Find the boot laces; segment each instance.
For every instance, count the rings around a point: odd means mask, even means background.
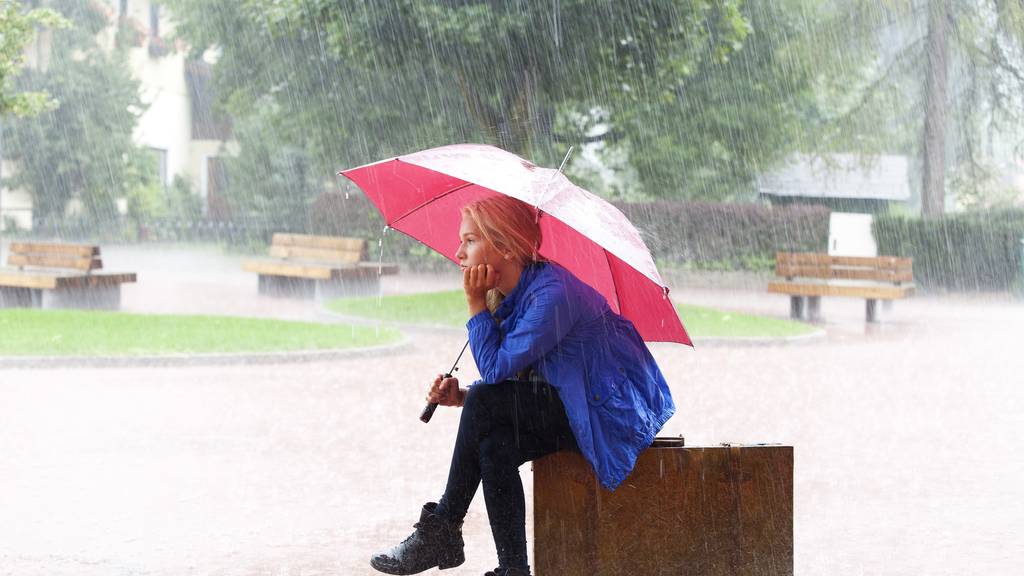
[[[413,525],[414,528],[414,532],[404,540],[402,541],[401,545],[404,545],[414,538],[419,532],[422,524],[418,522]]]

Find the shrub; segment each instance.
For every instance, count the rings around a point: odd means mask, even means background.
[[[320,194],[312,203],[309,210],[310,234],[364,238],[368,241],[370,262],[380,260],[399,263],[417,270],[441,271],[453,268],[448,260],[428,247],[394,230],[383,233],[384,222],[378,211],[362,193],[344,193],[331,191]]]
[[[799,206],[773,207],[757,204],[741,204],[661,201],[648,203],[616,204],[640,231],[647,245],[658,260],[694,269],[713,270],[764,270],[773,267],[776,251],[824,251],[827,245],[830,210],[819,206]]]
[[[915,283],[925,288],[982,291],[1011,289],[1021,270],[1021,240],[1024,236],[1024,210],[1005,210],[993,212],[974,212],[929,219],[882,216],[875,218],[874,231],[880,253],[913,257]]]
[[[376,209],[362,194],[348,194],[332,191],[322,193],[314,199],[309,208],[310,233],[317,235],[370,238],[377,239],[383,226],[383,221]]]

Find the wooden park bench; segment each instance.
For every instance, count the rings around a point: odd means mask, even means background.
[[[10,245],[7,268],[0,268],[0,307],[77,308],[89,308],[115,310],[120,309],[120,286],[124,283],[133,283],[137,281],[136,273],[96,272],[103,269],[99,246],[55,243],[35,243],[15,242]]]
[[[768,292],[789,295],[791,299],[790,316],[795,319],[820,320],[820,300],[822,296],[865,298],[866,302],[866,319],[868,323],[878,322],[877,301],[881,300],[889,306],[895,300],[911,296],[915,290],[912,271],[912,259],[888,256],[874,257],[853,257],[811,253],[787,253],[779,252],[776,261],[776,275],[786,279],[769,283]]]
[[[599,484],[588,462],[576,451],[560,451],[534,461],[534,566],[536,575],[597,576],[679,574],[694,576],[748,575],[753,576],[789,576],[793,575],[793,447],[774,445],[684,447],[681,439],[655,440],[654,445],[641,453],[631,474],[611,493]]]
[[[250,260],[243,263],[243,270],[258,274],[258,293],[274,296],[327,297],[373,295],[378,293],[380,276],[384,274],[397,274],[398,266],[394,264],[383,264],[367,261],[367,244],[365,239],[277,233],[273,236],[269,259]]]

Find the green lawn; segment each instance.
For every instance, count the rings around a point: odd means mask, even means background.
[[[379,345],[398,341],[401,335],[396,329],[212,316],[148,315],[93,311],[8,309],[0,311],[0,356],[139,356],[181,354],[232,353],[337,349]]]
[[[805,323],[781,319],[719,310],[696,306],[677,304],[676,307],[689,334],[694,338],[751,338],[755,337],[766,338],[778,338],[796,336],[813,333],[818,329]]]
[[[461,290],[398,296],[343,299],[333,300],[327,303],[327,309],[342,314],[397,322],[451,326],[458,327],[464,326],[467,319],[467,312],[464,294]],[[719,337],[782,337],[812,333],[817,329],[804,323],[785,320],[724,311],[694,306],[677,304],[677,309],[691,337],[696,338]]]
[[[377,298],[379,297],[345,298],[328,301],[326,305],[327,309],[345,315],[378,319],[385,321],[460,327],[465,325],[468,319],[468,312],[465,296],[462,290],[435,292]]]

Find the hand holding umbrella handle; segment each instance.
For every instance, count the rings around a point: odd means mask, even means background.
[[[439,403],[428,403],[420,415],[420,420],[425,423],[429,423]],[[453,373],[458,370],[458,363],[461,357],[469,345],[468,339],[467,341],[449,372],[445,373],[441,379],[453,377]]]
[[[435,411],[439,404],[431,402],[426,405],[421,414],[419,418],[423,423],[429,423]],[[449,373],[443,374],[443,378],[451,378],[453,374]]]

